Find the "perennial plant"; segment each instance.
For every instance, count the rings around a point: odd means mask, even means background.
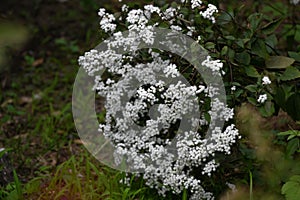
[[[146,180],[146,184],[156,189],[163,197],[169,190],[175,194],[180,194],[186,189],[190,191],[190,199],[214,199],[213,194],[202,185],[202,178],[205,176],[209,177],[220,165],[216,159],[216,154],[230,154],[231,147],[239,136],[238,130],[230,121],[234,115],[233,109],[228,107],[220,97],[221,92],[218,84],[206,83],[201,74],[196,74],[196,79],[188,78],[196,72],[187,73],[183,79],[181,75],[187,68],[194,68],[174,54],[154,48],[142,49],[138,47],[143,44],[150,47],[154,44],[157,35],[156,28],[160,27],[172,29],[174,34],[168,37],[175,39],[178,32],[197,39],[203,37],[197,31],[197,27],[190,23],[184,23],[191,20],[182,11],[186,9],[190,9],[202,17],[203,23],[215,23],[214,14],[218,12],[216,6],[199,1],[188,1],[182,0],[180,4],[173,4],[168,7],[163,8],[152,5],[147,5],[139,9],[133,9],[126,5],[122,5],[122,13],[118,16],[109,13],[103,8],[99,9],[100,27],[103,31],[112,36],[113,40],[105,40],[106,50],[95,48],[79,58],[79,63],[95,81],[93,89],[100,95],[106,97],[105,109],[106,113],[105,123],[99,126],[100,133],[115,147],[114,156],[116,165],[121,165],[125,162],[129,166],[127,170],[141,176]],[[204,70],[209,72],[209,80],[220,79],[224,75],[223,64],[220,60],[214,60],[208,55],[202,59],[199,54],[200,63]],[[168,45],[175,49],[182,47],[169,41],[160,41],[163,45]],[[223,127],[219,121],[224,121],[227,126]],[[264,83],[269,84],[269,80],[265,79]],[[126,33],[120,32],[127,29]],[[197,173],[200,169],[201,173]]]

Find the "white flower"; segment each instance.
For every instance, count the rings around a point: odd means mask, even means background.
[[[129,7],[125,4],[124,5],[123,4],[121,8],[122,12],[128,12]]]
[[[232,86],[231,89],[231,91],[235,91],[236,90],[236,86]]]
[[[103,10],[102,8],[100,9],[99,10],[98,14],[102,19],[100,21],[100,25],[101,29],[105,31],[106,32],[114,32],[116,28],[116,24],[115,24],[111,22],[115,21],[115,17],[111,14],[106,13],[104,8]]]
[[[162,19],[164,20],[168,20],[176,16],[177,12],[175,8],[170,7],[166,9],[164,13],[163,11],[163,14]]]
[[[163,70],[166,75],[166,77],[169,77],[170,76],[174,78],[175,77],[179,76],[180,74],[177,69],[175,64],[171,64],[169,65]]]
[[[197,39],[198,44],[201,40],[201,36],[198,36]]]
[[[202,17],[208,19],[212,21],[212,23],[215,23],[215,19],[213,15],[218,12],[218,10],[216,6],[212,4],[208,4],[208,7],[204,12],[200,11],[200,15],[204,16]]]
[[[152,13],[157,12],[155,13],[160,13],[160,8],[152,5],[146,5],[145,4],[144,9]]]
[[[223,63],[219,60],[212,60],[210,56],[207,56],[206,60],[202,62],[202,65],[207,67],[211,69],[212,70],[214,75],[218,74],[218,73],[223,66]]]
[[[267,94],[263,94],[259,96],[257,100],[259,104],[260,103],[264,103],[267,99]]]
[[[106,14],[106,12],[104,8],[100,8],[98,14],[101,18],[102,17]]]
[[[183,29],[179,26],[175,25],[171,25],[170,28],[175,31],[181,31]]]
[[[268,76],[264,76],[262,79],[263,82],[262,83],[263,85],[267,85],[271,84],[271,82]]]
[[[203,169],[202,174],[208,174],[206,175],[211,176],[211,172],[216,170],[216,168],[220,165],[214,161],[216,160],[211,160],[213,161],[208,162]]]
[[[194,9],[202,5],[202,1],[200,0],[191,0],[191,8]]]

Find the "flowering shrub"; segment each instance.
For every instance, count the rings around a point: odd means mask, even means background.
[[[114,146],[114,156],[116,165],[121,165],[125,162],[127,166],[126,170],[137,173],[141,172],[146,184],[158,190],[161,195],[165,195],[168,190],[178,195],[188,188],[191,194],[190,199],[214,199],[213,194],[202,185],[202,180],[210,176],[219,166],[218,155],[230,154],[231,147],[239,136],[238,131],[232,121],[234,114],[233,109],[226,105],[220,86],[220,82],[207,82],[207,80],[217,80],[223,77],[226,81],[230,75],[232,79],[225,84],[231,88],[230,101],[240,103],[246,100],[260,108],[261,113],[265,116],[269,116],[275,113],[274,105],[279,103],[272,87],[274,75],[266,71],[259,72],[253,65],[259,65],[263,59],[267,60],[267,67],[272,68],[272,59],[285,63],[278,68],[285,68],[294,62],[286,57],[270,57],[270,53],[276,44],[274,37],[268,35],[278,27],[278,20],[265,25],[261,25],[262,17],[258,14],[249,17],[250,28],[241,35],[237,34],[233,36],[224,27],[234,18],[223,13],[217,16],[218,12],[216,5],[197,0],[188,1],[184,0],[178,3],[167,4],[163,6],[147,5],[137,9],[133,6],[123,5],[121,13],[111,14],[103,8],[99,9],[100,27],[111,39],[104,41],[105,45],[87,52],[79,58],[79,64],[96,80],[93,88],[99,95],[107,97],[105,107],[106,112],[105,123],[100,125],[99,130]],[[194,45],[203,45],[212,55],[199,56],[200,65],[208,72],[209,76],[204,76],[195,71],[187,61],[179,57],[188,51],[177,44],[186,44],[184,38],[180,37],[179,32],[194,39]],[[164,28],[171,29],[160,43],[169,47],[180,54],[161,50],[156,45],[158,34],[157,28]],[[280,73],[281,80],[290,80],[298,78],[287,71]],[[256,30],[261,31],[270,37],[268,43],[255,35]],[[233,81],[232,76],[239,72],[248,79],[245,81]],[[257,84],[249,84],[248,77],[258,79]],[[240,64],[240,68],[231,69]],[[226,121],[224,128],[221,122]],[[219,38],[218,32],[223,33]],[[193,50],[192,44],[189,48]]]

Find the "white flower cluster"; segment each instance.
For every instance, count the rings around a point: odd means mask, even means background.
[[[209,56],[208,56],[205,61],[202,62],[202,65],[207,67],[211,69],[212,70],[214,75],[220,74],[219,73],[223,66],[223,63],[219,60],[211,60],[213,59]]]
[[[257,100],[258,103],[264,103],[267,99],[267,94],[262,94],[261,96],[260,94]]]
[[[126,4],[123,4],[121,11],[127,14],[126,22],[129,23],[128,30],[143,30],[147,25],[147,24],[151,18],[152,14],[157,14],[162,21],[166,21],[170,24],[170,28],[174,30],[181,31],[183,28],[181,23],[175,25],[174,23],[179,21],[184,18],[184,15],[178,13],[181,7],[180,4],[177,8],[169,7],[162,11],[160,8],[152,5],[145,5],[143,10],[141,9],[134,9],[130,10]],[[215,19],[214,14],[218,12],[218,10],[216,6],[212,4],[205,6],[203,6],[203,2],[200,0],[191,0],[190,3],[192,10],[201,7],[201,11],[199,13],[203,18],[208,19],[213,23],[215,23]],[[101,8],[97,14],[101,17],[100,24],[101,29],[108,33],[111,33],[115,31],[117,26],[115,17],[111,14],[107,13],[105,9]],[[187,26],[188,30],[187,35],[191,36],[195,30],[195,26]],[[188,1],[182,1],[183,4]],[[122,20],[121,16],[118,20]]]
[[[268,76],[264,76],[262,79],[262,83],[263,85],[267,85],[271,84],[271,81]]]
[[[115,147],[114,157],[116,165],[120,164],[125,157],[132,171],[143,171],[143,177],[148,185],[157,189],[160,194],[164,196],[167,190],[179,195],[184,189],[189,189],[193,196],[189,199],[213,199],[213,195],[202,187],[200,177],[204,175],[210,176],[212,172],[220,165],[214,158],[216,153],[230,154],[230,148],[239,136],[238,131],[233,124],[223,128],[213,121],[228,121],[233,118],[234,112],[218,99],[219,91],[218,87],[212,84],[206,85],[192,85],[179,79],[180,75],[179,66],[149,49],[148,54],[149,61],[147,63],[134,58],[138,55],[137,46],[143,42],[152,45],[155,34],[152,29],[160,22],[148,24],[153,14],[157,14],[162,20],[170,20],[170,27],[174,30],[181,31],[186,30],[179,24],[173,25],[178,9],[170,7],[163,11],[152,5],[147,5],[142,9],[130,9],[126,6],[122,7],[129,32],[126,37],[120,32],[113,33],[114,40],[107,43],[107,50],[91,50],[79,58],[79,63],[89,75],[95,77],[95,84],[93,89],[106,98],[105,108],[106,112],[105,124],[99,125],[99,130]],[[99,12],[101,28],[106,32],[114,32],[116,28],[112,23],[115,19],[112,14],[107,14],[103,8]],[[211,71],[212,77],[220,75],[223,65],[220,60],[214,60],[209,56],[201,63],[206,69]],[[198,103],[206,101],[211,98],[211,111],[206,111],[210,116],[210,121],[206,120],[204,116],[192,115],[197,111],[201,111]],[[214,22],[213,13],[218,11],[209,3],[208,10],[201,14]],[[191,4],[194,8],[202,5],[202,1],[192,0]],[[193,168],[202,169],[202,173],[197,177],[193,175]],[[103,78],[97,74],[105,70],[111,78]],[[209,133],[205,135],[209,123],[212,128]],[[125,54],[119,53],[116,49],[122,49],[128,53]],[[199,101],[200,95],[205,97]],[[195,30],[191,26],[190,31]]]
[[[200,11],[200,13],[203,17],[212,21],[212,23],[215,23],[216,20],[215,19],[214,14],[218,12],[218,10],[216,6],[212,4],[208,4],[208,8],[203,12],[204,11]]]
[[[191,0],[191,8],[194,9],[202,5],[202,1],[200,0]]]
[[[117,26],[117,25],[113,23],[111,23],[115,21],[115,17],[111,14],[106,13],[104,8],[100,8],[98,14],[101,18],[100,25],[101,29],[102,29],[106,32],[114,32]]]

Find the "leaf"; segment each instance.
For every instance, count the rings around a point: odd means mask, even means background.
[[[251,26],[252,31],[256,31],[256,30],[260,23],[263,17],[263,15],[259,13],[253,13],[255,14],[251,14],[248,18],[249,19],[247,19]]]
[[[235,42],[239,47],[244,48],[245,48],[244,45],[244,40],[242,39],[238,39],[236,40],[235,41]]]
[[[208,49],[214,49],[215,47],[215,43],[211,42],[207,42],[205,45],[205,48]]]
[[[291,156],[292,155],[298,150],[299,146],[299,140],[298,138],[294,138],[292,139],[288,142],[286,152],[287,150],[287,155]]]
[[[289,130],[287,131],[281,132],[276,135],[282,136],[293,135],[294,134],[294,130]]]
[[[271,56],[270,58],[266,60],[265,64],[267,68],[272,69],[283,69],[288,67],[292,64],[293,64],[295,60],[292,58],[287,57],[283,56]]]
[[[289,181],[284,184],[281,190],[281,193],[285,195],[286,199],[287,200],[299,200],[300,198],[300,176],[298,175],[293,175],[289,180]]]
[[[227,24],[232,21],[233,17],[233,14],[231,13],[223,12],[218,16],[216,21],[218,25],[222,25]]]
[[[300,53],[289,51],[288,52],[289,57],[293,58],[294,59],[298,62],[300,62]]]
[[[285,81],[287,81],[295,79],[300,78],[300,72],[297,68],[293,67],[288,67],[285,71],[280,77],[280,80]]]
[[[248,102],[256,106],[257,102],[257,100],[255,98],[251,97],[247,97]]]
[[[261,76],[260,75],[257,71],[255,67],[251,66],[247,66],[246,68],[245,66],[245,71],[248,76],[256,78]]]
[[[300,93],[296,93],[292,95],[291,95],[288,99],[286,103],[286,110],[289,115],[295,120],[297,121],[300,120]]]
[[[256,93],[257,89],[257,86],[255,85],[249,85],[245,87],[247,90],[253,93]]]
[[[279,26],[283,20],[284,19],[280,18],[275,20],[271,22],[270,22],[263,26],[261,30],[263,33],[264,34],[270,34],[274,32]]]
[[[285,111],[286,111],[286,95],[285,91],[283,87],[277,87],[276,89],[276,93],[273,98],[274,98],[275,102]]]
[[[230,40],[236,40],[236,38],[234,36],[230,35],[229,36],[225,36],[225,39]]]
[[[264,41],[265,40],[260,39],[256,39],[252,44],[252,50],[251,48],[252,53],[254,53],[256,55],[265,59],[267,59],[267,58],[269,55],[267,51],[266,45]]]
[[[269,117],[273,115],[275,111],[275,109],[274,104],[270,101],[266,101],[268,102],[264,103],[264,105],[258,108],[260,112],[263,117]]]
[[[224,46],[221,51],[221,55],[223,56],[227,54],[228,50],[228,46]]]
[[[235,55],[235,51],[233,49],[229,48],[228,49],[227,54],[229,58],[229,59],[232,63],[234,60]]]
[[[245,65],[249,65],[250,63],[251,58],[249,54],[250,53],[248,53],[245,51],[244,51],[240,53],[236,53],[236,56],[235,57],[238,62]]]
[[[266,45],[267,43],[267,48],[268,52],[273,52],[276,47],[276,46],[278,42],[277,38],[275,34],[271,34],[273,35],[268,36],[265,41]]]

